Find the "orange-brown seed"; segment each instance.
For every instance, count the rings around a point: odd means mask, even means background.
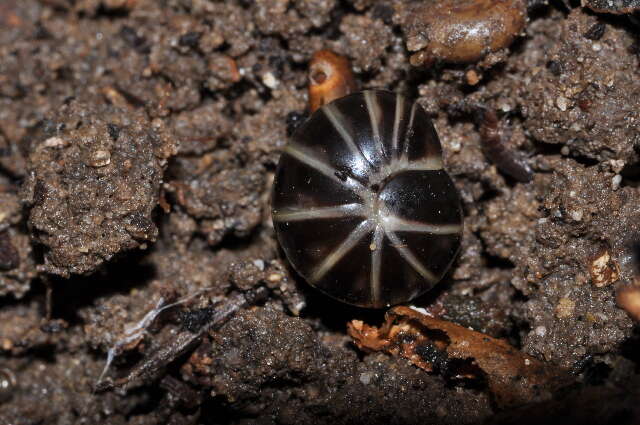
[[[628,313],[630,317],[637,321],[640,321],[640,286],[636,285],[622,288],[617,292],[616,296],[616,300],[619,307],[623,309]]]
[[[345,58],[329,50],[320,50],[315,53],[311,60],[309,68],[309,107],[311,112],[313,112],[322,106],[336,99],[344,96],[356,90],[356,82],[349,61]]]
[[[410,58],[413,65],[428,65],[435,61],[458,63],[472,63],[479,60],[488,53],[498,51],[509,46],[518,34],[522,32],[526,22],[526,5],[524,0],[427,0],[404,12],[406,17],[403,27],[407,38],[406,43],[409,51],[418,52]]]

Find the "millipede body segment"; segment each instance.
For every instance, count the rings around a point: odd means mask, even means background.
[[[379,308],[408,301],[430,289],[440,280],[452,263],[460,247],[462,227],[462,213],[457,191],[450,177],[443,168],[441,145],[431,121],[419,104],[409,102],[401,95],[379,90],[368,90],[343,97],[321,107],[294,133],[280,160],[275,177],[272,204],[272,216],[278,240],[293,268],[311,284],[331,296],[347,303],[364,307]]]

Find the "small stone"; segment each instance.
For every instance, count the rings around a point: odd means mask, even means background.
[[[572,210],[569,214],[574,221],[581,221],[583,216],[583,211],[580,209],[576,210]]]
[[[44,146],[48,148],[59,148],[67,146],[69,143],[63,139],[59,137],[53,137],[46,139],[43,143]]]
[[[506,113],[512,111],[513,107],[509,103],[505,102],[504,102],[499,105],[499,108],[501,111]]]
[[[363,372],[362,374],[361,372],[359,379],[362,384],[367,385],[371,382],[371,380],[373,377],[373,373],[369,372]]]
[[[568,318],[572,316],[575,309],[575,302],[570,299],[565,297],[560,299],[556,308],[556,317],[560,319],[564,318]]]
[[[271,273],[267,278],[268,281],[276,283],[281,281],[283,277],[281,274],[275,273]]]
[[[624,168],[625,164],[625,161],[621,159],[617,159],[619,160],[611,160],[609,161],[611,168],[614,172],[619,174]]]
[[[253,264],[261,271],[263,271],[265,269],[265,265],[264,261],[260,259],[257,259],[253,261]]]
[[[466,72],[466,79],[468,84],[472,86],[473,86],[477,85],[480,80],[480,77],[475,70],[472,69]]]
[[[612,188],[613,190],[617,190],[619,188],[622,181],[622,176],[618,174],[616,174],[612,179]]]
[[[102,167],[110,164],[111,159],[111,155],[109,151],[103,150],[98,150],[93,152],[90,156],[89,161],[89,165],[93,167]]]
[[[12,397],[15,392],[17,383],[16,378],[13,372],[6,368],[0,368],[0,404],[9,401]]]
[[[291,313],[295,316],[298,316],[302,310],[306,307],[306,302],[302,301],[300,301],[290,308]]]
[[[262,80],[265,85],[266,86],[271,89],[276,89],[279,84],[279,82],[271,72],[267,72],[262,76]]]
[[[7,338],[3,338],[5,339],[2,339],[1,344],[0,344],[3,350],[8,351],[12,349],[13,347],[13,341]]]
[[[564,112],[565,111],[567,110],[568,104],[568,100],[563,96],[559,96],[556,100],[556,104],[558,108],[559,109]]]

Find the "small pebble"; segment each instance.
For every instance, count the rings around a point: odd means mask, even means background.
[[[271,89],[275,89],[279,84],[279,82],[274,76],[271,72],[267,72],[262,76],[262,80],[265,85]]]
[[[373,377],[373,373],[369,372],[363,372],[362,374],[361,372],[359,379],[362,384],[367,385],[371,382],[371,380]]]
[[[622,181],[622,176],[618,174],[616,174],[612,179],[612,188],[613,190],[617,190],[619,188]]]
[[[266,278],[271,282],[279,282],[282,280],[283,276],[280,274],[276,273],[272,273]]]
[[[571,217],[574,221],[581,221],[583,216],[583,211],[580,209],[576,210],[573,210],[569,213]]]
[[[612,169],[615,173],[620,173],[623,169],[625,165],[625,162],[626,161],[618,159],[620,160],[610,160],[610,164]]]
[[[477,85],[480,80],[480,78],[476,71],[472,69],[466,72],[466,79],[468,84],[472,86]]]
[[[563,96],[559,96],[556,100],[556,104],[558,108],[559,109],[564,112],[565,111],[567,110],[568,104],[568,100]]]
[[[291,313],[295,315],[293,316],[298,316],[302,310],[306,307],[306,302],[302,301],[298,302],[298,303],[291,307],[290,308]]]
[[[509,112],[513,109],[511,105],[508,103],[504,102],[499,105],[499,108],[501,111],[506,113]]]
[[[16,383],[16,379],[14,374],[8,369],[2,368],[0,371],[0,403],[2,403],[10,400],[15,390]]]
[[[59,137],[52,137],[47,139],[46,139],[43,144],[45,147],[52,148],[58,148],[67,146],[69,143]]]
[[[89,161],[89,165],[93,167],[102,167],[110,164],[111,159],[111,155],[109,151],[103,150],[98,150],[93,152],[90,156]]]
[[[560,319],[564,318],[568,318],[572,316],[575,309],[575,302],[570,299],[565,297],[560,299],[556,308],[556,317]]]
[[[260,259],[257,259],[253,261],[253,264],[261,271],[263,271],[265,269],[265,265],[264,261]]]
[[[537,326],[534,331],[537,336],[541,337],[545,337],[547,332],[547,331],[546,327],[542,326]]]

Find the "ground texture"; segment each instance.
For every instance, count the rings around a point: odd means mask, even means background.
[[[637,423],[640,344],[632,320],[616,303],[616,291],[634,283],[640,239],[640,29],[628,15],[599,15],[578,5],[529,1],[526,26],[508,49],[495,52],[473,64],[416,63],[406,45],[421,34],[412,1],[338,0],[0,0],[0,424],[400,424],[543,423],[551,417],[566,415],[565,423]],[[445,163],[462,196],[465,220],[462,252],[445,280],[415,303],[443,319],[504,340],[548,369],[567,375],[572,383],[555,392],[531,392],[531,398],[510,406],[501,405],[489,380],[461,381],[434,367],[430,373],[393,354],[362,352],[346,332],[352,319],[380,326],[384,313],[343,306],[323,296],[292,273],[277,245],[270,219],[269,193],[277,160],[289,134],[307,117],[307,64],[313,52],[327,47],[349,58],[361,87],[402,91],[422,104],[433,119],[443,146]],[[118,347],[106,379],[118,380],[179,338],[200,332],[219,310],[246,295],[253,305],[238,304],[228,320],[123,388],[93,392],[111,348]],[[501,137],[509,154],[530,165],[534,178],[526,184],[508,177],[482,145],[483,131],[468,105],[497,111]],[[192,295],[186,303],[160,313],[145,334],[122,342],[128,331],[155,307]]]

